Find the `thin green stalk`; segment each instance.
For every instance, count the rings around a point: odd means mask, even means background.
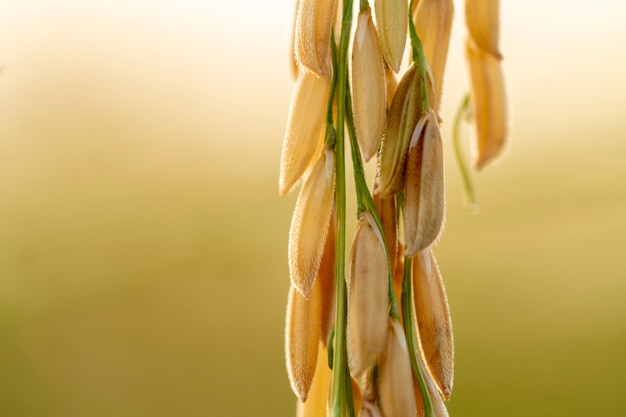
[[[427,63],[424,55],[422,42],[417,34],[415,26],[410,11],[409,13],[408,19],[409,23],[409,30],[412,49],[412,57],[415,64],[419,65],[420,75],[420,82],[422,101],[422,113],[424,113],[431,109],[431,106],[428,99],[427,87],[426,68]],[[415,0],[411,0],[410,3],[409,11],[413,10]]]
[[[351,148],[355,180],[355,185],[357,197],[357,217],[359,217],[363,211],[369,212],[373,217],[377,227],[382,238],[387,260],[388,268],[390,311],[390,316],[394,318],[400,318],[397,299],[394,291],[391,261],[381,219],[369,190],[366,182],[361,154],[357,139],[352,110],[351,97],[349,88],[348,87],[346,104],[347,114],[346,120],[347,122]]]
[[[458,109],[454,119],[453,128],[453,142],[455,155],[462,177],[464,186],[471,210],[475,212],[478,208],[477,199],[470,172],[463,155],[460,136],[460,127],[463,116],[469,114],[469,94],[466,94],[463,99]]]
[[[360,12],[365,11],[369,6],[368,0],[360,0]]]
[[[331,32],[331,61],[333,69],[332,74],[330,94],[327,107],[326,124],[327,124],[325,136],[325,143],[329,149],[334,149],[336,144],[336,132],[334,128],[333,111],[333,106],[337,82],[337,70],[336,72],[337,50],[334,36],[334,32]]]
[[[409,257],[404,257],[404,265],[402,299],[402,310],[405,334],[409,351],[412,368],[414,375],[417,380],[423,398],[425,413],[425,417],[435,417],[432,403],[426,383],[418,365],[417,358],[418,353],[416,339],[414,332],[415,326],[413,319],[412,296],[412,281],[411,277],[412,259]]]
[[[352,18],[352,0],[346,0],[344,4],[339,47],[336,63],[337,85],[337,107],[336,152],[336,208],[337,212],[336,273],[336,306],[335,329],[335,344],[333,366],[332,417],[344,417],[347,412],[350,417],[354,417],[354,406],[350,407],[351,401],[347,401],[347,395],[351,393],[350,375],[348,371],[346,338],[347,316],[347,304],[345,274],[346,224],[346,189],[344,135],[345,123],[345,106],[347,83],[347,56]]]

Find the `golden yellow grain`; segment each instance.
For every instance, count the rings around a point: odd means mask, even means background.
[[[301,177],[319,152],[323,143],[325,132],[326,109],[330,92],[330,79],[326,77],[319,78],[312,74],[305,71],[300,71],[292,97],[282,150],[280,166],[279,187],[279,195],[283,196],[287,194]]]
[[[444,399],[448,400],[452,392],[454,373],[454,345],[452,327],[446,293],[442,278],[434,255],[430,247],[416,255],[413,259],[413,294],[420,340],[424,357],[428,368]]]
[[[468,39],[466,43],[466,55],[469,65],[471,80],[471,91],[470,95],[472,110],[476,125],[476,135],[475,158],[474,163],[477,169],[481,169],[501,154],[505,146],[507,131],[507,107],[503,73],[500,60],[484,50],[478,48],[472,40]]]
[[[406,45],[408,25],[407,27],[408,5],[407,0],[375,0],[374,5],[376,21],[376,27],[385,60],[392,68],[397,73],[400,69],[404,49]]]
[[[320,290],[319,285],[315,286],[310,298],[306,299],[292,284],[289,291],[286,325],[286,352],[287,366],[291,387],[302,402],[306,401],[314,376],[318,357],[319,339],[319,330],[321,325]]]
[[[416,406],[414,394],[413,378],[408,350],[404,331],[401,325],[397,320],[389,319],[389,332],[385,349],[382,354],[379,363],[379,405],[384,416],[403,417],[416,417]]]
[[[424,55],[431,69],[433,77],[434,93],[434,103],[430,104],[439,112],[443,87],[443,82],[447,58],[454,11],[454,7],[453,0],[421,0],[413,13],[413,19],[415,23],[416,31],[423,43]]]
[[[501,54],[499,48],[499,0],[465,0],[465,14],[466,24],[470,36],[479,48],[489,53],[494,57],[501,59]]]
[[[407,153],[413,132],[421,114],[421,98],[419,74],[415,65],[411,65],[402,78],[394,95],[386,121],[381,148],[378,169],[378,180],[375,191],[385,198],[392,196],[404,188],[404,170]]]
[[[295,288],[306,297],[309,296],[319,269],[327,235],[329,221],[331,216],[335,181],[334,163],[335,159],[334,151],[326,149],[320,156],[304,183],[297,200],[290,227],[288,248],[290,277]]]
[[[298,14],[296,19],[295,52],[296,57],[299,63],[303,65],[307,70],[319,76],[327,75],[330,71],[330,37],[336,9],[336,0],[299,0],[298,9]]]
[[[436,241],[441,232],[445,217],[445,199],[443,145],[436,115],[432,109],[420,119],[412,137],[407,162],[405,185],[405,237],[406,243],[405,254],[410,258]]]
[[[354,37],[352,55],[352,74],[354,123],[359,144],[365,161],[369,161],[376,153],[380,144],[385,123],[387,108],[386,80],[384,65],[369,7],[360,13]]]
[[[374,365],[385,345],[385,340],[387,333],[387,319],[389,308],[389,284],[387,260],[382,240],[370,214],[365,211],[359,220],[352,247],[350,265],[350,275],[348,291],[348,325],[347,334],[350,371],[357,378]]]

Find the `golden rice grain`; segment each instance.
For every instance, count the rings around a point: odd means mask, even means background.
[[[402,78],[394,95],[386,121],[381,148],[378,170],[378,180],[375,191],[385,198],[389,197],[402,190],[404,186],[404,170],[407,153],[413,132],[421,115],[421,103],[420,78],[415,65],[411,65]]]
[[[299,0],[298,13],[296,20],[295,53],[297,59],[305,68],[318,76],[323,76],[329,74],[330,58],[330,39],[336,8],[336,0]]]
[[[416,417],[416,406],[414,394],[413,379],[408,349],[403,328],[397,320],[389,319],[389,333],[387,337],[387,343],[379,362],[379,402],[381,410],[384,416],[403,417]]]
[[[440,105],[443,87],[443,81],[448,52],[451,31],[454,12],[454,5],[452,0],[421,0],[413,13],[413,19],[415,23],[416,31],[422,42],[425,57],[430,66],[433,75],[434,95],[434,103],[430,103],[438,113]]]
[[[332,210],[335,180],[335,172],[334,168],[335,158],[334,151],[326,149],[320,156],[304,183],[297,200],[290,227],[288,248],[290,277],[295,288],[306,297],[309,296],[319,269],[327,235],[328,226]]]
[[[279,195],[283,196],[288,193],[310,165],[323,143],[325,132],[326,109],[330,92],[330,79],[326,77],[319,78],[305,71],[301,71],[298,76],[291,102],[285,135],[283,142],[280,166],[279,187]]]
[[[501,54],[499,50],[499,0],[465,0],[465,18],[469,34],[479,48],[487,52],[496,58],[502,58]]]
[[[442,229],[445,216],[445,196],[443,156],[443,145],[436,115],[432,109],[422,117],[415,130],[411,142],[407,163],[405,183],[405,238],[406,242],[405,255],[411,257],[436,241]]]
[[[507,107],[502,70],[499,59],[479,48],[469,38],[466,43],[466,54],[469,65],[471,80],[471,92],[470,96],[473,114],[476,124],[476,155],[474,163],[477,169],[481,169],[498,156],[504,150],[507,131]]]
[[[352,56],[352,74],[354,123],[359,144],[365,161],[369,161],[376,153],[381,142],[387,108],[386,81],[384,65],[369,7],[360,12],[354,38]]]
[[[294,392],[303,402],[307,400],[308,394],[315,374],[316,364],[318,360],[319,336],[319,330],[321,325],[320,290],[319,285],[315,286],[310,298],[306,299],[292,284],[289,291],[286,325],[286,352],[287,366],[291,387]]]
[[[442,278],[434,255],[431,248],[427,248],[416,255],[413,259],[413,292],[417,322],[422,349],[428,368],[444,399],[448,399],[452,391],[454,372],[454,345],[452,327],[446,293]]]
[[[407,0],[375,0],[374,5],[377,31],[385,60],[392,68],[397,73],[400,69],[403,53],[406,43],[408,26],[407,28],[408,5]]]
[[[387,319],[389,308],[389,284],[387,260],[382,240],[370,214],[365,211],[359,220],[353,243],[350,263],[351,269],[348,293],[348,343],[349,361],[351,372],[354,376],[358,377],[374,365],[385,345],[385,338],[387,334]]]

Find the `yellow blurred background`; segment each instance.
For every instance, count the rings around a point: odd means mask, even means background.
[[[295,197],[277,198],[278,160],[292,87],[287,48],[293,1],[1,0],[0,5],[0,417],[190,416],[293,416],[296,402],[289,388],[283,357],[283,330],[288,277],[286,258],[287,233]],[[624,57],[626,5],[620,1],[583,2],[530,0],[522,2],[503,0],[501,17],[504,66],[511,111],[511,143],[504,158],[475,177],[482,210],[474,216],[464,206],[459,174],[450,149],[450,120],[467,86],[463,53],[462,1],[458,4],[447,74],[444,106],[448,211],[446,232],[436,251],[446,282],[455,329],[457,362],[455,389],[449,408],[452,416],[624,416],[621,394],[626,386],[626,117],[626,85]]]

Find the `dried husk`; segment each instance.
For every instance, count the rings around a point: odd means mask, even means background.
[[[431,109],[419,122],[412,139],[407,162],[405,192],[405,224],[406,256],[412,257],[436,241],[441,232],[445,217],[445,199],[443,145],[436,114]]]
[[[328,227],[328,232],[320,265],[317,278],[320,282],[321,292],[321,316],[320,340],[326,348],[329,335],[331,330],[335,324],[335,293],[336,289],[335,280],[335,263],[336,249],[335,226],[335,211],[334,208]]]
[[[397,234],[398,230],[397,219],[396,201],[394,196],[383,198],[378,194],[374,192],[373,198],[377,212],[379,214],[383,229],[386,244],[389,255],[392,272],[394,271],[398,258],[398,238]]]
[[[454,347],[453,334],[448,303],[444,285],[432,248],[428,248],[418,253],[413,259],[413,292],[418,331],[423,354],[430,373],[445,400],[449,399],[453,388],[454,366]]]
[[[386,79],[384,65],[369,7],[360,12],[354,38],[352,53],[352,74],[354,123],[359,144],[365,161],[369,161],[376,153],[380,144],[385,123],[387,107]]]
[[[378,183],[375,191],[384,199],[391,196],[404,189],[404,170],[407,153],[413,132],[422,113],[421,104],[420,78],[415,65],[411,65],[400,81],[387,116],[381,148],[378,169]]]
[[[315,373],[319,347],[319,335],[321,324],[321,294],[319,285],[315,286],[311,296],[307,299],[291,284],[289,292],[286,323],[286,351],[287,367],[291,388],[301,401],[306,401]]]
[[[385,345],[385,339],[387,334],[389,303],[389,273],[386,255],[382,240],[369,213],[364,213],[359,220],[352,247],[350,264],[351,268],[348,291],[348,313],[347,344],[349,355],[349,364],[352,375],[358,377],[374,365]]]
[[[454,7],[453,0],[421,0],[415,10],[413,17],[415,23],[416,31],[422,42],[425,57],[430,66],[433,75],[434,101],[431,105],[438,112],[440,107],[445,69],[447,58],[454,12]]]
[[[325,136],[327,108],[331,85],[329,76],[320,78],[306,71],[300,71],[292,96],[290,108],[282,150],[279,181],[279,195],[284,196],[289,192],[311,164],[321,148]]]
[[[402,57],[407,38],[407,28],[408,4],[407,0],[375,0],[374,5],[376,21],[376,28],[385,60],[392,68],[396,73],[399,72],[402,61]]]
[[[306,402],[297,401],[297,417],[326,417],[326,399],[332,373],[327,364],[327,349],[320,347],[318,353],[315,373]]]
[[[469,65],[471,80],[471,97],[472,112],[476,125],[475,167],[480,170],[502,153],[505,145],[507,130],[507,107],[503,73],[499,59],[480,49],[468,38],[466,45],[466,54]]]
[[[330,37],[336,9],[336,0],[299,0],[298,13],[296,20],[295,53],[297,59],[305,68],[318,76],[322,76],[328,74],[330,69]]]
[[[416,417],[416,406],[414,394],[413,379],[409,353],[403,328],[397,320],[389,319],[389,333],[387,337],[387,343],[379,362],[379,392],[379,405],[384,416],[401,417]]]
[[[465,0],[465,14],[466,24],[469,34],[479,48],[487,52],[496,58],[502,58],[499,48],[499,0]]]
[[[306,297],[309,296],[319,269],[327,235],[328,226],[332,211],[335,180],[335,158],[334,151],[326,149],[320,156],[305,181],[298,197],[291,223],[288,242],[289,268],[291,281],[297,290]]]

